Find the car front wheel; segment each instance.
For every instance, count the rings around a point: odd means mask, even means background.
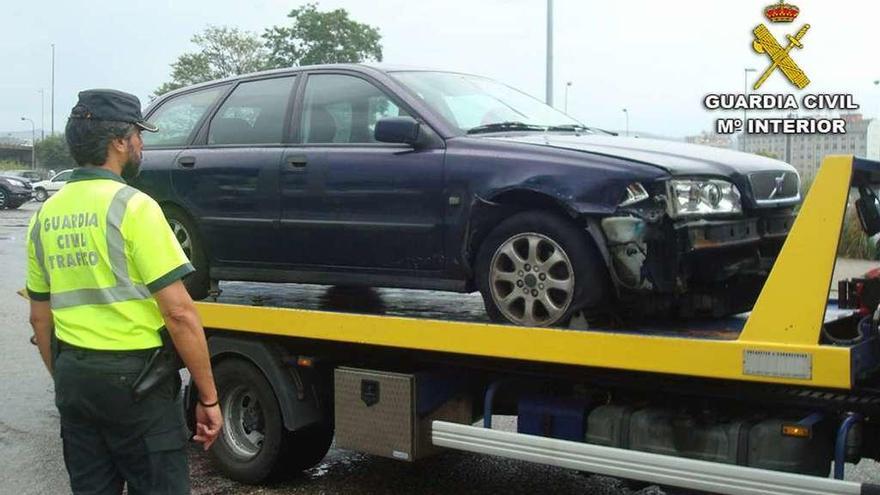
[[[524,326],[550,326],[567,324],[573,313],[582,309],[597,308],[608,296],[608,275],[599,253],[585,231],[564,218],[544,211],[527,211],[515,215],[504,221],[490,233],[479,249],[476,265],[477,285],[483,297],[487,313],[493,321]]]
[[[48,198],[48,194],[46,190],[41,188],[37,188],[34,194],[34,198],[36,201],[43,202]]]
[[[1,188],[0,189],[0,211],[10,205],[8,203],[9,201],[9,196],[5,189]]]

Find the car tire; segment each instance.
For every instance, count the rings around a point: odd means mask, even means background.
[[[597,249],[584,229],[580,229],[569,220],[546,211],[525,211],[509,217],[492,230],[480,246],[476,260],[476,284],[482,295],[487,313],[493,321],[524,326],[553,326],[566,325],[574,313],[583,309],[597,308],[609,298],[610,285],[607,269]]]
[[[0,188],[0,210],[7,208],[9,205],[9,194],[4,188]]]
[[[176,207],[167,207],[163,209],[171,229],[196,271],[184,278],[183,282],[193,300],[200,300],[208,297],[210,286],[209,265],[202,241],[193,221],[186,213]]]
[[[42,188],[37,188],[34,192],[34,199],[39,202],[43,202],[47,200],[48,198],[48,194],[46,190]]]
[[[289,432],[284,427],[280,408],[271,386],[260,370],[249,362],[239,359],[226,359],[214,366],[214,371],[224,423],[220,436],[210,451],[212,459],[223,472],[236,481],[253,484],[288,473],[301,471],[317,464],[325,455],[332,439],[332,428],[325,425],[315,425],[296,432]]]

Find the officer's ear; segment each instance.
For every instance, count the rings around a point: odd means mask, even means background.
[[[122,137],[118,138],[111,139],[110,146],[118,153],[123,154],[127,152],[127,138]]]

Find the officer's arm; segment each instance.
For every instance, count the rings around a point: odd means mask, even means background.
[[[190,372],[198,388],[201,402],[214,404],[217,400],[217,393],[213,377],[204,331],[199,317],[192,300],[182,282],[179,280],[154,293],[154,297],[158,304],[167,328],[176,348],[184,363]]]
[[[42,359],[48,371],[52,374],[51,338],[54,323],[49,301],[42,301],[30,300],[30,323],[33,329],[39,351]]]

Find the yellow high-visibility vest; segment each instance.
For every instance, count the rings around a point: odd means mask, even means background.
[[[147,195],[127,185],[123,179],[109,170],[93,167],[84,167],[76,170],[61,190],[48,200],[32,218],[28,230],[28,263],[27,288],[31,300],[50,301],[57,339],[76,346],[104,350],[129,350],[153,348],[162,344],[157,330],[163,326],[163,320],[152,294],[194,271],[168,224],[159,205]]]

